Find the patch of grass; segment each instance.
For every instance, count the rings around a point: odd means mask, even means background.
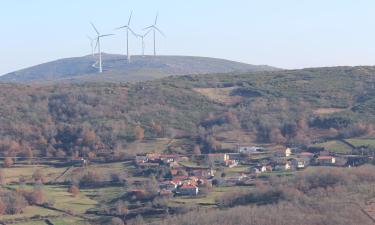
[[[47,200],[53,200],[54,202],[53,206],[56,208],[80,214],[81,213],[85,213],[88,209],[93,208],[97,205],[98,202],[87,197],[84,191],[80,193],[75,197],[71,194],[67,192],[68,187],[63,185],[46,185],[42,187],[45,194]],[[28,214],[20,214],[20,216],[26,216],[41,215],[45,209],[37,207]],[[27,190],[32,190],[34,186],[26,185],[23,187]],[[14,188],[18,187],[17,185],[13,185],[8,187]],[[41,212],[35,210],[37,209],[41,210]],[[54,212],[56,211],[51,211]]]
[[[356,147],[365,146],[375,147],[375,139],[346,139],[347,142],[348,140],[348,142]]]
[[[225,173],[229,174],[233,174],[245,172],[247,171],[249,167],[248,166],[240,165],[239,166],[231,168],[225,168]]]
[[[351,153],[352,149],[347,145],[339,141],[333,140],[334,141],[330,141],[322,143],[318,143],[313,145],[315,147],[323,147],[327,150],[332,152],[341,153]]]
[[[79,225],[86,225],[91,224],[79,218],[73,217],[65,217],[63,218],[50,219],[53,224],[56,225],[72,225],[70,224]]]
[[[231,96],[230,93],[237,87],[230,87],[226,88],[194,88],[193,90],[207,97],[212,100],[220,103],[229,104],[233,104],[239,102],[242,98],[239,96]]]
[[[213,191],[209,192],[206,196],[199,196],[195,198],[193,197],[184,196],[176,197],[171,200],[171,203],[178,204],[203,204],[205,205],[210,204],[214,205],[216,199],[225,193],[229,191],[242,190],[252,188],[250,187],[246,187],[236,186],[234,187],[215,187],[214,186]]]
[[[54,179],[62,173],[66,168],[60,167],[62,168],[57,168],[49,166],[41,165],[25,165],[19,166],[17,165],[11,168],[4,168],[2,169],[4,174],[5,174],[5,178],[7,182],[18,182],[19,177],[23,176],[27,179],[31,179],[31,177],[34,172],[35,171],[39,169],[43,171],[45,180],[47,182]]]
[[[36,206],[27,206],[22,214],[8,215],[2,215],[0,218],[2,220],[9,220],[23,218],[29,218],[37,215],[44,216],[52,216],[61,215],[62,213],[47,209]]]
[[[123,187],[103,187],[105,188],[87,189],[83,189],[82,188],[81,193],[87,196],[90,196],[90,198],[95,200],[96,201],[102,203],[121,197],[124,193],[125,191]]]
[[[202,165],[198,165],[198,164],[194,162],[189,161],[187,162],[179,162],[180,165],[188,167],[197,167],[198,168],[203,166],[204,167],[206,166]]]
[[[69,193],[67,191],[68,187],[62,186],[46,186],[44,189],[46,192],[47,197],[51,198],[55,200],[54,207],[65,210],[74,212],[75,213],[83,213],[89,209],[95,207],[97,203],[97,202],[87,197],[84,192],[81,193],[74,197]]]
[[[129,153],[134,153],[139,154],[143,153],[154,152],[161,153],[166,149],[167,145],[172,144],[170,143],[174,141],[174,139],[164,138],[157,138],[155,139],[145,140],[141,142],[134,142],[128,145],[126,149],[124,149],[124,152]]]

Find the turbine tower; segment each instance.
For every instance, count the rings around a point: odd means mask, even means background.
[[[116,30],[122,29],[126,29],[126,39],[127,55],[127,60],[129,64],[130,62],[129,45],[129,30],[134,36],[138,36],[136,34],[130,27],[131,20],[133,12],[131,12],[130,17],[129,17],[127,25],[126,25],[116,28]]]
[[[99,31],[97,29],[93,23],[91,23],[91,24],[93,28],[97,34],[96,40],[96,44],[95,49],[98,48],[99,60],[99,73],[102,73],[103,71],[102,62],[102,58],[101,49],[100,40],[101,38],[114,35],[115,34],[107,34],[101,35]]]
[[[150,30],[147,31],[147,32],[142,35],[138,34],[137,35],[136,33],[137,37],[141,38],[142,48],[142,56],[146,55],[145,54],[145,42],[144,40],[147,35],[152,31]]]
[[[94,44],[95,38],[91,38],[91,37],[87,35],[87,38],[90,40],[91,54],[94,58],[94,52],[95,48],[94,50]]]
[[[158,32],[165,37],[164,33],[157,27],[158,14],[157,14],[155,19],[154,24],[148,27],[144,28],[144,30],[151,30],[153,31],[153,35],[154,49],[154,56],[156,56],[156,32]]]

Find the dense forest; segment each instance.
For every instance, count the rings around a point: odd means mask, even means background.
[[[373,135],[373,127],[375,107],[375,67],[338,67],[328,68],[234,74],[222,74],[179,76],[164,78],[159,80],[134,83],[98,83],[34,85],[8,84],[0,84],[0,102],[2,106],[0,110],[0,153],[6,156],[52,156],[56,157],[73,156],[85,156],[125,149],[129,143],[140,140],[161,137],[191,137],[192,141],[202,146],[203,151],[220,149],[215,140],[215,133],[222,131],[243,129],[253,133],[258,143],[277,143],[291,145],[307,145],[321,138]],[[217,93],[225,93],[228,101],[222,101],[201,91],[213,91]],[[316,113],[324,110],[330,113]]]

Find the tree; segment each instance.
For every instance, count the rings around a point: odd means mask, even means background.
[[[144,225],[145,223],[143,218],[140,214],[136,216],[136,217],[133,221],[132,220],[130,224],[133,225]]]
[[[124,202],[121,200],[120,200],[116,202],[116,214],[122,216],[126,215],[128,213],[128,209]]]
[[[78,187],[74,185],[71,185],[68,190],[69,194],[70,192],[75,198],[79,193],[80,192]]]
[[[145,136],[144,131],[144,130],[141,126],[137,125],[134,129],[134,132],[136,140],[141,141],[143,140]]]
[[[6,168],[8,168],[12,167],[12,166],[14,163],[12,158],[8,157],[7,156],[4,160],[3,166]]]
[[[45,178],[43,171],[41,169],[37,169],[37,171],[36,169],[32,175],[32,178],[34,182],[39,182],[44,183],[44,176]]]
[[[272,127],[270,136],[271,142],[279,144],[284,144],[287,140],[282,134],[280,130],[281,129],[275,128],[273,128]]]
[[[91,160],[95,158],[96,156],[95,152],[89,152],[87,155],[89,160]]]
[[[212,150],[216,151],[221,149],[222,148],[221,143],[216,140],[217,139],[211,136],[207,138],[207,142],[208,146],[210,149],[211,150]]]
[[[25,195],[26,199],[30,205],[39,204],[43,204],[44,202],[44,192],[40,189],[35,189],[34,191],[30,192],[26,192]]]
[[[111,225],[124,225],[124,223],[121,219],[117,217],[113,217],[111,220]]]
[[[193,150],[193,154],[197,156],[200,155],[201,155],[201,150],[199,145],[195,145]]]
[[[0,215],[4,215],[6,211],[6,206],[3,201],[4,200],[0,199]]]
[[[151,196],[154,196],[158,194],[159,189],[159,185],[155,177],[153,175],[150,180],[146,182],[145,189],[146,193]]]
[[[98,171],[93,170],[89,170],[88,172],[83,175],[79,182],[80,186],[91,186],[99,184],[103,181],[103,177],[102,174],[97,172]]]
[[[155,132],[158,137],[160,137],[164,136],[163,128],[160,123],[152,122],[152,125],[151,123],[153,131]]]
[[[27,158],[28,158],[30,163],[31,163],[32,157],[33,159],[33,152],[29,146],[26,146],[25,149],[25,154]]]
[[[25,209],[28,204],[25,198],[21,193],[13,192],[7,192],[4,197],[3,199],[6,206],[6,214],[16,214],[20,213]]]
[[[236,114],[232,111],[230,111],[225,114],[227,122],[232,125],[236,127],[239,127],[240,125],[240,123],[238,119]]]
[[[3,170],[0,170],[0,184],[1,186],[6,185],[6,180]]]

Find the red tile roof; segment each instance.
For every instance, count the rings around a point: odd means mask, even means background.
[[[308,152],[307,152],[302,152],[298,155],[307,156],[311,156],[315,154]]]
[[[194,185],[185,184],[181,186],[180,189],[192,189],[192,188],[196,189],[197,187]]]
[[[326,160],[334,158],[335,157],[329,156],[320,156],[316,159],[319,160]]]

